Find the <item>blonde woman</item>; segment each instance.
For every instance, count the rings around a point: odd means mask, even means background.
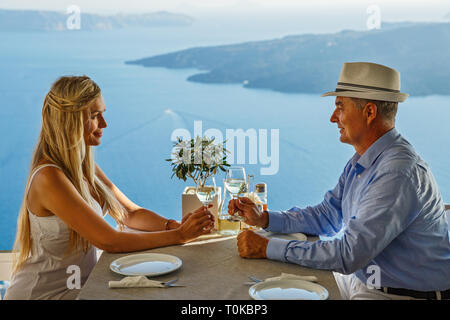
[[[53,85],[44,100],[42,112],[42,127],[37,145],[32,158],[31,168],[19,216],[15,245],[15,257],[12,282],[6,293],[5,299],[74,299],[79,292],[67,289],[68,267],[74,265],[80,268],[82,285],[83,285],[97,260],[95,247],[108,252],[129,252],[183,243],[198,236],[211,232],[214,222],[213,217],[207,209],[202,207],[185,217],[180,224],[173,220],[168,220],[151,211],[140,207],[127,198],[109,179],[94,161],[92,147],[100,144],[103,131],[107,126],[104,116],[105,106],[100,89],[96,83],[86,76],[78,77],[60,77]],[[106,212],[117,222],[119,229],[114,229],[102,218]],[[125,232],[124,227],[153,232]]]

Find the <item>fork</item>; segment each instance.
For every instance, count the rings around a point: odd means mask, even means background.
[[[263,282],[263,280],[256,278],[252,276],[249,276],[250,280],[251,280],[256,283]]]
[[[308,281],[313,282],[317,282],[317,277],[315,276],[297,276],[296,278],[300,280]],[[252,276],[249,276],[250,279],[256,283],[262,282],[265,280],[261,280]]]
[[[249,279],[253,281],[251,282],[244,282],[244,284],[251,285],[253,285],[260,282],[263,282],[263,280],[258,279],[252,276],[249,276]]]
[[[161,282],[162,285],[164,285],[164,287],[186,287],[183,285],[173,284],[178,281],[178,278],[176,278],[165,282]],[[151,278],[147,276],[148,279],[152,280]]]
[[[178,278],[175,278],[175,279],[164,282],[161,283],[166,287],[184,287],[184,285],[180,285],[174,284],[177,280],[178,282]]]

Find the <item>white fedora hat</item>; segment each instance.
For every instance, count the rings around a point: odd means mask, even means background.
[[[321,96],[337,96],[361,98],[372,100],[376,100],[396,102],[402,102],[406,100],[408,94],[400,92],[400,73],[392,68],[377,64],[365,62],[354,62],[350,63],[344,63],[335,91],[325,93]]]

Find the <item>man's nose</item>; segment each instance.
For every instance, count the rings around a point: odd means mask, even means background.
[[[330,118],[330,122],[334,123],[338,122],[338,120],[336,114],[336,110],[338,109],[335,109],[332,114]]]

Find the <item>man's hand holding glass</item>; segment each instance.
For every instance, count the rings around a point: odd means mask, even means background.
[[[267,228],[268,226],[269,220],[267,211],[261,212],[258,206],[253,201],[246,197],[241,197],[239,198],[230,200],[228,207],[228,212],[231,216],[236,212],[243,217],[246,224],[263,228]],[[266,251],[269,240],[265,237],[258,234],[251,230],[247,230],[240,233],[237,238],[238,251],[241,257],[248,258],[267,258]]]

